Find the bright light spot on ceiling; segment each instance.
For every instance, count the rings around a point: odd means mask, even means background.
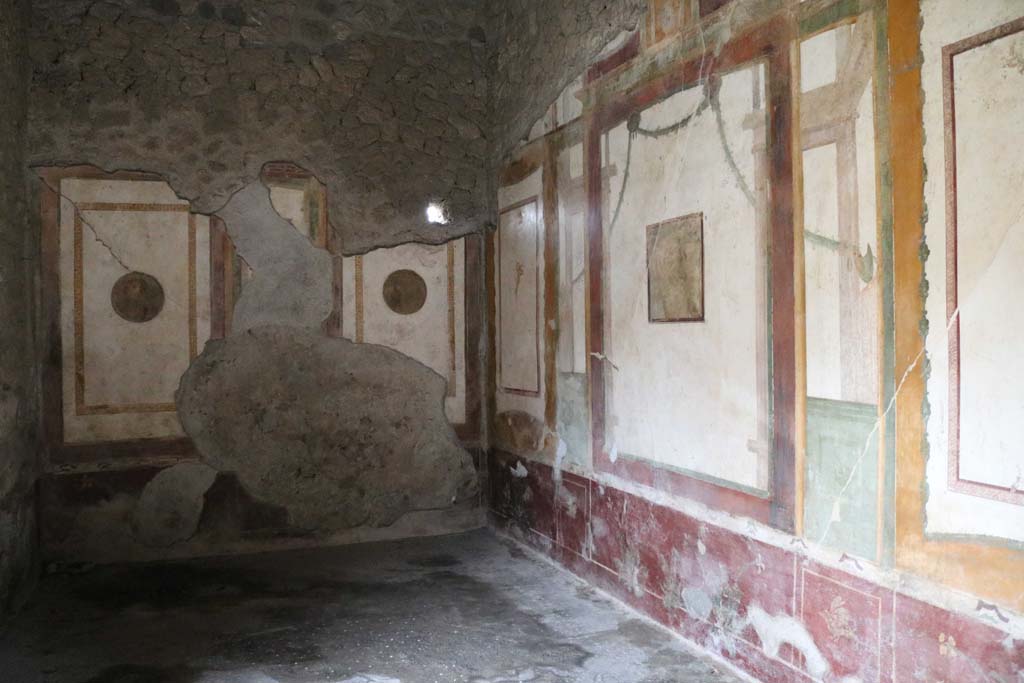
[[[443,205],[436,203],[429,203],[426,209],[426,214],[428,222],[434,224],[446,224],[449,222],[449,218]]]

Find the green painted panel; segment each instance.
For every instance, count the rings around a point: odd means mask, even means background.
[[[830,400],[807,397],[807,432],[804,520],[805,537],[809,543],[819,543],[870,560],[876,560],[877,546],[877,511],[878,411],[875,405]]]
[[[589,456],[590,448],[590,418],[587,387],[587,379],[585,374],[558,372],[557,384],[558,409],[557,418],[557,433],[567,447],[565,464],[573,463],[586,468],[592,467]]]

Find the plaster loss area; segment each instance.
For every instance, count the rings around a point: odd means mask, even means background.
[[[472,461],[449,428],[443,412],[444,380],[429,369],[389,349],[324,337],[314,332],[273,326],[254,329],[210,345],[184,376],[177,397],[183,427],[196,443],[203,460],[217,469],[235,472],[244,486],[258,498],[287,509],[289,524],[306,531],[392,524],[405,513],[473,503],[477,487]]]

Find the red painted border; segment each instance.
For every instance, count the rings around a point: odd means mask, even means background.
[[[958,244],[956,130],[954,80],[954,58],[958,55],[1014,34],[1024,31],[1024,17],[946,46],[942,50],[942,70],[945,136],[946,247],[947,251],[946,270],[949,376],[949,430],[947,486],[951,491],[1017,505],[1024,505],[1024,492],[1005,487],[963,479],[960,475],[960,432],[961,386],[960,345],[961,318],[959,313],[958,272]]]
[[[771,545],[598,481],[564,472],[559,480],[552,466],[493,450],[488,457],[487,481],[492,525],[549,557],[583,579],[765,683],[835,683],[853,679],[868,683],[921,680],[975,683],[1013,679],[1024,667],[1024,643],[980,619],[927,604],[867,578],[853,560],[848,569],[822,565],[794,548]],[[773,619],[790,619],[805,630],[830,668],[823,678],[812,678],[799,651],[785,643],[774,653],[764,646],[747,618],[755,606]],[[710,612],[697,612],[685,601],[684,588],[708,595],[713,605]],[[978,615],[989,613],[993,607],[979,602]]]
[[[457,435],[464,445],[476,444],[480,439],[482,430],[481,371],[481,362],[478,351],[483,325],[483,292],[480,286],[483,276],[483,243],[484,237],[479,234],[471,234],[464,237],[464,299],[463,303],[465,320],[464,350],[465,362],[465,422],[453,426]]]
[[[630,92],[612,98],[598,107],[589,120],[585,136],[585,152],[587,160],[587,214],[590,316],[588,331],[588,349],[594,467],[598,471],[611,473],[637,483],[693,498],[706,504],[766,522],[788,532],[794,528],[795,494],[795,319],[793,270],[794,266],[791,79],[789,53],[792,28],[784,18],[778,17],[725,45],[718,54],[706,54]],[[736,68],[759,59],[767,60],[769,116],[770,182],[772,187],[770,217],[772,311],[774,436],[771,497],[764,498],[733,488],[708,482],[646,461],[612,460],[605,446],[606,411],[604,317],[604,256],[601,188],[601,135],[631,115],[714,73]]]
[[[228,313],[227,281],[225,274],[225,267],[233,249],[223,221],[218,218],[211,216],[209,220],[210,232],[209,244],[211,320],[210,339],[222,339],[227,336],[229,311]]]
[[[588,85],[633,59],[639,54],[640,42],[640,32],[636,30],[621,47],[606,57],[593,64],[587,71],[585,81]]]

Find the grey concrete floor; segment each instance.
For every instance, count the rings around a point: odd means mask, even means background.
[[[80,575],[54,575],[45,579],[28,609],[0,631],[0,682],[16,683],[485,683],[578,681],[596,683],[734,683],[738,680],[667,634],[560,570],[526,553],[518,546],[485,530],[461,535],[325,549],[184,562],[94,568]]]

